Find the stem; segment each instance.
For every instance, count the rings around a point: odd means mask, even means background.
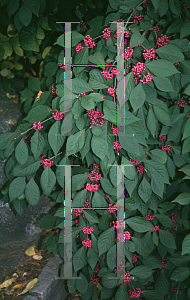
[[[25,134],[27,132],[33,129],[33,127],[30,128],[24,132],[20,134],[17,138],[13,138],[16,139],[20,137],[20,136]],[[43,124],[45,122],[46,122],[51,119],[53,118],[53,116],[47,119],[40,123]],[[59,112],[62,113],[60,114],[65,113],[71,110],[72,109],[68,110],[64,112]]]

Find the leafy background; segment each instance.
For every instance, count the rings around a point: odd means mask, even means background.
[[[29,77],[27,86],[21,93],[20,99],[23,104],[24,115],[17,125],[15,132],[3,134],[0,138],[0,158],[7,159],[5,170],[9,180],[1,191],[4,195],[4,203],[8,203],[21,217],[27,205],[35,206],[42,193],[52,198],[59,207],[55,215],[47,214],[37,224],[45,229],[53,229],[45,237],[42,247],[50,252],[58,253],[64,258],[64,171],[57,164],[80,164],[80,167],[72,167],[72,193],[73,207],[83,207],[86,197],[92,200],[91,206],[102,205],[106,210],[84,211],[85,218],[72,215],[73,276],[80,276],[82,281],[69,279],[67,283],[71,294],[77,289],[84,299],[130,299],[129,289],[141,288],[140,299],[167,300],[190,299],[189,271],[190,251],[189,211],[190,197],[190,159],[189,155],[190,125],[189,116],[190,74],[189,15],[188,2],[154,0],[143,3],[137,0],[120,2],[116,0],[110,0],[105,15],[94,16],[88,21],[87,30],[82,34],[78,25],[72,33],[72,56],[74,64],[96,64],[113,63],[116,59],[117,50],[116,45],[117,40],[114,36],[117,27],[108,21],[116,21],[121,18],[126,21],[131,16],[127,29],[131,28],[128,40],[130,47],[134,50],[132,59],[124,62],[133,66],[138,62],[143,62],[153,78],[148,84],[136,83],[130,68],[125,77],[125,134],[134,134],[134,137],[116,137],[107,135],[112,133],[111,124],[116,125],[116,101],[107,91],[109,87],[116,88],[116,78],[106,80],[100,72],[105,67],[73,67],[72,92],[73,136],[55,136],[64,133],[64,123],[50,118],[53,110],[64,111],[64,70],[59,68],[58,63],[63,63],[64,53],[64,33],[60,32],[51,44],[51,49],[44,61],[42,77]],[[109,223],[116,220],[116,215],[107,211],[108,203],[115,204],[117,199],[117,178],[116,169],[108,164],[129,164],[130,159],[140,161],[144,171],[143,175],[137,172],[137,168],[133,163],[129,171],[126,166],[124,175],[125,197],[125,229],[131,233],[131,239],[125,241],[125,270],[131,274],[131,284],[118,279],[109,280],[113,277],[116,264],[116,228],[111,228]],[[95,192],[88,191],[82,186],[91,182],[87,176],[93,167],[93,162],[100,166],[100,188]],[[96,107],[104,114],[106,121],[102,127],[92,126],[86,110]],[[92,49],[85,47],[76,54],[75,46],[80,43],[84,46],[83,38],[88,34],[95,40],[97,45]],[[94,231],[91,236],[92,248],[83,247],[81,242],[87,236],[82,233],[82,227],[94,227]],[[144,49],[154,48],[159,59],[154,61],[146,60],[142,56]],[[156,42],[162,33],[170,38],[166,45],[158,48]],[[41,155],[52,158],[53,167],[45,167],[41,162]],[[97,265],[100,269],[96,276],[99,280],[99,284],[91,284],[90,279]],[[108,26],[112,32],[110,38],[106,40],[102,38],[102,30]],[[33,132],[32,124],[39,121],[43,122],[43,130]],[[143,17],[137,24],[133,23],[132,9]],[[112,145],[117,140],[123,149],[114,150]],[[172,151],[162,151],[162,145],[172,145]],[[146,214],[154,215],[153,221],[145,219]],[[137,262],[132,263],[133,254],[139,255]],[[56,89],[56,95],[52,97],[52,84]],[[166,136],[168,141],[160,141],[159,136]],[[159,32],[153,32],[153,26],[159,26]],[[42,93],[38,102],[37,96],[40,89]],[[151,232],[155,226],[159,226],[159,230]],[[60,276],[65,276],[63,265]],[[107,194],[111,195],[108,201],[104,198]],[[28,138],[29,143],[24,143],[23,138]],[[87,95],[81,96],[82,91]]]

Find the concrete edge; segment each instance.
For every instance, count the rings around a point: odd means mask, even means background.
[[[65,290],[64,280],[61,280],[57,279],[59,275],[58,273],[59,271],[59,266],[63,264],[63,260],[59,255],[55,255],[55,257],[52,257],[45,266],[42,271],[38,278],[38,283],[29,291],[29,295],[22,300],[65,300],[67,297],[69,293]]]

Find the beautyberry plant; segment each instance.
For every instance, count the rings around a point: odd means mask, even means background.
[[[0,138],[0,149],[1,159],[6,159],[5,172],[9,180],[3,189],[4,203],[10,203],[21,216],[27,204],[35,207],[42,193],[53,199],[60,206],[54,215],[44,215],[38,224],[42,228],[51,230],[45,237],[41,248],[55,254],[58,252],[64,259],[64,211],[65,187],[64,168],[60,165],[81,165],[72,167],[72,231],[73,277],[81,277],[81,279],[68,279],[67,284],[70,292],[80,291],[82,299],[117,299],[186,300],[190,299],[190,229],[189,225],[190,195],[190,99],[190,69],[189,14],[186,1],[168,0],[162,1],[148,0],[144,1],[134,0],[128,1],[110,0],[106,16],[95,17],[86,24],[87,31],[81,33],[80,24],[72,34],[72,56],[74,63],[73,70],[72,91],[65,93],[65,72],[67,67],[64,63],[65,34],[61,34],[54,45],[55,53],[53,61],[45,60],[44,75],[41,81],[37,78],[31,77],[28,81],[28,87],[21,92],[21,100],[26,116],[18,124],[15,132],[3,134]],[[114,165],[126,165],[124,175],[124,218],[117,221],[117,175],[122,178]],[[125,99],[124,108],[124,122],[125,136],[119,134],[117,127],[117,107],[117,95],[124,93]],[[124,68],[123,75],[117,71],[117,55],[118,41],[121,32],[116,25],[124,24],[123,52]],[[63,104],[72,99],[72,136],[64,135],[64,121],[67,115]],[[124,243],[125,259],[117,264],[117,247],[118,243]],[[117,76],[124,76],[124,91],[117,88]],[[123,278],[108,279],[116,277],[117,270],[125,270]],[[117,230],[123,228],[124,234],[117,234]],[[59,276],[64,276],[64,263]]]

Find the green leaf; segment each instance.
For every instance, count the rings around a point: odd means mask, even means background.
[[[36,131],[32,137],[31,140],[31,150],[33,154],[35,159],[37,159],[41,154],[45,145],[45,140],[43,136],[39,131],[40,130],[36,130]]]
[[[145,258],[143,258],[142,263],[151,269],[153,269],[163,267],[161,263],[156,256],[152,255],[150,255]],[[154,232],[156,233],[155,230]]]
[[[171,122],[170,116],[168,112],[167,112],[163,109],[155,105],[153,107],[155,115],[158,120],[158,121],[167,126],[173,126]]]
[[[136,252],[144,257],[145,257],[149,255],[149,253],[146,241],[143,240],[143,239],[136,237],[131,237],[132,240],[135,246],[135,250]]]
[[[89,210],[84,210],[83,212],[87,220],[92,223],[99,223],[99,221],[97,213],[93,211]]]
[[[104,118],[111,122],[114,122],[112,123],[116,124],[116,103],[109,100],[106,100],[105,98],[103,105]]]
[[[9,195],[10,201],[11,201],[22,195],[23,191],[24,192],[26,185],[26,178],[24,177],[19,177],[15,178],[10,184],[9,189]]]
[[[161,77],[168,77],[174,74],[179,73],[180,73],[174,66],[172,63],[162,59],[158,59],[150,62],[146,61],[145,64],[146,68],[156,76]]]
[[[154,88],[152,88],[146,84],[144,84],[143,87],[144,90],[146,95],[146,101],[150,103],[150,104],[154,104],[154,105],[156,104],[157,94],[156,89]]]
[[[186,138],[183,142],[182,151],[182,155],[188,153],[190,150],[190,137]]]
[[[85,130],[82,130],[78,132],[74,135],[69,136],[67,140],[66,147],[66,152],[67,156],[71,155],[78,152],[83,146],[85,141]]]
[[[173,227],[173,223],[172,221],[167,215],[163,214],[156,214],[155,216],[162,225],[163,226],[167,228],[171,228]]]
[[[187,175],[190,176],[190,164],[188,164],[183,167],[184,168],[179,169],[179,171],[181,171]]]
[[[30,110],[26,118],[24,118],[24,120],[29,122],[30,123],[38,122],[37,123],[40,121],[40,122],[47,118],[47,115],[48,117],[50,113],[49,111],[49,107],[48,107],[44,105],[39,105],[35,107]]]
[[[182,243],[182,251],[181,255],[188,254],[190,253],[190,234],[187,234],[184,239]]]
[[[74,175],[72,178],[72,191],[78,190],[82,188],[82,187],[86,182],[88,178],[89,175],[87,174],[76,174],[78,175]]]
[[[50,167],[48,166],[47,166],[42,173],[40,180],[41,186],[45,195],[48,196],[50,195],[56,183],[56,177],[54,173]]]
[[[81,279],[79,280],[77,280],[77,290],[81,293],[85,294],[87,292],[88,286],[88,281],[85,276],[84,276],[82,272],[80,272],[79,277],[81,277]]]
[[[116,277],[116,274],[114,273],[109,272],[109,273],[104,274],[104,275],[101,280],[101,285],[110,289],[116,286],[118,282],[118,279],[110,279],[108,278]]]
[[[39,16],[40,2],[37,0],[25,0],[24,2],[26,6],[30,9],[30,11],[36,15],[37,16]]]
[[[125,100],[126,102],[129,98],[131,92],[135,86],[135,82],[133,72],[129,72],[125,77]]]
[[[186,21],[185,24],[184,22],[180,30],[180,38],[182,38],[190,35],[190,21]]]
[[[0,139],[0,150],[6,149],[10,144],[12,142],[13,138],[15,138],[20,135],[19,134],[18,132],[11,132],[7,133],[1,134]]]
[[[51,229],[55,224],[56,217],[52,216],[54,215],[48,214],[46,215],[44,215],[37,224],[37,226],[38,226],[44,229]]]
[[[190,137],[190,119],[188,118],[185,124],[185,127],[184,127],[182,140],[187,139],[185,138]]]
[[[28,32],[24,31],[23,31],[19,33],[19,40],[21,48],[25,50],[32,51],[37,51],[39,46],[38,44],[38,40],[35,35],[32,34]]]
[[[75,119],[78,119],[81,114],[82,114],[83,110],[82,106],[81,105],[81,101],[78,100],[80,99],[77,99],[72,107],[72,112],[74,116]]]
[[[35,161],[33,157],[29,156],[27,161],[23,166],[22,168],[19,164],[17,168],[15,167],[13,170],[12,175],[15,176],[28,176],[32,175],[38,170],[41,163],[41,160],[37,161]]]
[[[81,40],[85,37],[83,35],[76,31],[72,31],[72,47],[76,46],[80,41],[83,41]]]
[[[138,191],[139,195],[144,202],[145,202],[146,204],[149,199],[152,193],[151,185],[150,184],[144,176],[143,179],[140,184],[138,188]]]
[[[108,149],[108,145],[106,140],[105,139],[105,138],[99,136],[95,136],[93,135],[91,140],[91,144],[92,150],[96,156],[100,157],[99,158],[103,160],[106,154]]]
[[[105,62],[104,57],[102,53],[103,52],[98,51],[97,50],[94,54],[89,56],[89,58],[88,58],[91,63],[96,64],[103,68],[104,70],[105,68],[106,67],[101,65],[105,65]]]
[[[145,91],[144,91],[142,83],[139,83],[132,91],[130,94],[129,99],[132,107],[135,112],[136,112],[138,108],[139,108],[144,104],[146,96]]]
[[[74,64],[79,65],[86,65],[90,62],[88,62],[89,58],[89,52],[88,54],[89,50],[88,47],[85,47],[82,49],[77,53],[76,53],[74,61]],[[80,67],[76,67],[77,73],[78,73],[82,72],[85,68],[85,66],[78,66]]]
[[[190,193],[182,193],[178,195],[172,202],[176,202],[180,204],[181,205],[186,205],[190,204]]]
[[[190,84],[189,84],[186,89],[185,89],[183,93],[187,95],[190,95]],[[188,118],[188,120],[189,120],[189,119]]]
[[[150,290],[143,290],[143,294],[147,300],[164,300],[164,299],[161,294],[160,291]]]
[[[95,208],[101,207],[102,208],[108,208],[108,206],[107,202],[102,195],[101,195],[96,191],[95,190],[92,200],[92,207]]]
[[[114,227],[108,229],[107,230],[100,234],[99,239],[98,237],[98,242],[99,256],[100,256],[104,253],[108,251],[115,243],[116,240],[115,235],[115,231]]]
[[[98,261],[98,254],[91,248],[89,248],[87,254],[87,261],[91,268],[94,269]]]
[[[172,249],[176,249],[176,245],[174,237],[171,233],[165,230],[159,229],[159,233],[160,241],[165,247]]]
[[[63,135],[61,135],[61,131],[60,129],[61,125],[60,121],[57,120],[51,127],[48,134],[48,140],[50,145],[53,150],[55,157],[58,153],[58,152],[63,145],[65,140],[65,136]]]
[[[166,295],[169,289],[170,285],[170,283],[167,277],[164,276],[164,272],[160,272],[157,278],[156,279],[155,285],[155,289],[161,293],[163,297]]]
[[[169,44],[167,45],[165,45],[159,48],[155,51],[159,56],[160,58],[168,61],[172,63],[173,63],[185,60],[184,59],[184,56],[180,49],[177,46]]]
[[[168,175],[166,167],[160,163],[150,160],[149,159],[148,163],[145,163],[145,168],[148,170],[150,175],[151,175],[151,186],[154,193],[161,197],[162,197],[164,190],[164,183],[170,184]]]
[[[15,156],[19,164],[22,165],[26,163],[28,156],[28,148],[26,144],[22,138],[21,140],[17,146],[16,145],[15,152]]]
[[[116,292],[115,295],[115,299],[120,300],[125,300],[129,299],[129,297],[126,284],[123,282],[119,287]]]
[[[114,288],[108,288],[104,286],[103,286],[101,290],[100,296],[101,294],[101,299],[107,299],[108,297],[112,297],[114,292]],[[113,275],[112,274],[114,273],[111,273],[112,277]],[[114,280],[109,280],[112,281]],[[107,285],[107,280],[106,283]]]
[[[28,26],[30,24],[32,17],[32,13],[30,9],[24,4],[26,3],[23,3],[20,8],[19,11],[19,19],[23,25]]]
[[[130,39],[130,48],[133,48],[141,44],[142,42],[143,44],[144,38],[137,30],[135,33],[133,33]]]
[[[132,217],[125,220],[125,223],[130,227],[137,232],[141,233],[149,231],[154,229],[154,228],[150,221],[147,220],[142,217],[138,216],[136,217]]]
[[[114,269],[116,265],[116,244],[112,246],[107,253],[107,263],[110,270],[114,270]]]
[[[26,204],[26,200],[24,199],[20,200],[18,199],[14,199],[13,201],[13,205],[18,214],[21,216],[24,210],[25,210]]]
[[[8,0],[7,6],[7,10],[9,17],[11,16],[18,10],[19,6],[19,0]]]
[[[92,89],[101,89],[108,88],[107,82],[103,75],[99,70],[94,69],[89,72],[90,75],[89,84]]]
[[[158,149],[154,149],[149,152],[151,159],[159,162],[163,164],[165,164],[167,160],[168,156],[167,156],[166,152],[162,151],[164,150]]]
[[[146,266],[138,266],[134,268],[135,269],[130,270],[130,274],[135,276],[141,279],[145,279],[150,277],[152,275],[153,271],[154,270],[152,270]]]
[[[91,93],[90,95],[93,101],[96,102],[100,102],[105,100],[103,99],[101,94],[99,93]]]
[[[40,90],[40,80],[37,78],[33,77],[29,77],[28,82],[28,86],[29,90],[36,92],[39,92]]]
[[[91,93],[90,95],[86,95],[82,96],[81,102],[81,106],[85,109],[87,110],[91,110],[94,109],[95,104],[94,103],[93,98],[92,100]]]
[[[180,63],[180,64],[182,68],[183,73],[186,75],[190,76],[190,61],[189,60],[185,60],[181,62]]]
[[[189,276],[190,272],[189,273],[189,268],[187,267],[177,267],[172,273],[170,276],[170,279],[173,280],[178,281],[182,281],[186,280]]]
[[[156,87],[160,90],[166,92],[174,92],[173,87],[169,79],[168,78],[160,77],[155,77],[154,75],[153,80],[154,82]]]
[[[28,183],[27,183],[25,191],[25,195],[27,200],[29,204],[33,207],[37,204],[40,199],[40,191],[38,186],[32,177]]]
[[[100,183],[102,187],[105,192],[105,193],[116,196],[117,194],[117,193],[116,189],[113,188],[110,182],[107,178],[101,177],[100,179]]]
[[[86,265],[87,263],[86,248],[83,246],[77,250],[73,256],[73,264],[75,272],[77,271]]]
[[[152,0],[152,3],[155,8],[156,12],[158,8],[161,4],[161,0]]]
[[[139,144],[136,138],[134,137],[136,136],[124,136],[120,135],[119,138],[119,142],[124,149],[129,152],[134,153],[137,155],[141,154],[140,153],[139,150],[140,152]]]
[[[58,66],[57,63],[53,62],[48,62],[45,66],[43,70],[44,75],[45,77],[54,76],[57,70],[58,70]],[[57,94],[59,97],[58,93],[57,91]]]
[[[152,106],[149,106],[149,109],[147,117],[147,127],[152,135],[153,135],[153,137],[155,136],[158,124],[158,120],[157,120],[153,111],[153,110]]]
[[[79,78],[75,78],[73,79],[72,80],[72,92],[78,94],[84,92],[88,92],[92,91],[92,90],[90,86],[84,79]]]

